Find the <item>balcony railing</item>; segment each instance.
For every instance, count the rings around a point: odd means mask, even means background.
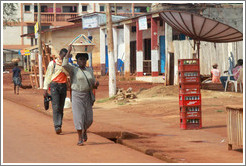
[[[41,22],[45,23],[58,22],[66,22],[67,20],[67,19],[76,17],[77,15],[78,17],[78,13],[43,13],[42,11],[41,16]],[[37,15],[39,14],[35,13],[34,16],[34,20],[36,23],[37,19]]]

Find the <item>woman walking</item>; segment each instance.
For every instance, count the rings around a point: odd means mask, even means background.
[[[21,87],[22,78],[21,75],[21,71],[19,67],[18,66],[18,61],[17,63],[16,61],[15,66],[12,71],[13,71],[12,79],[14,84],[14,94],[20,95],[19,94],[19,87]],[[16,85],[17,87],[17,94],[16,91]]]
[[[71,58],[71,54],[70,54],[72,47],[70,44],[68,51],[68,52],[65,57],[62,65],[69,73],[71,82],[72,96],[72,107],[74,124],[78,134],[78,141],[77,145],[82,146],[83,142],[87,141],[87,130],[91,125],[93,121],[93,116],[92,107],[94,103],[95,99],[95,98],[92,92],[92,89],[96,89],[99,85],[99,81],[95,82],[95,78],[91,69],[86,67],[86,63],[88,59],[88,54],[86,53],[78,53],[76,56],[78,66],[75,66],[69,63],[69,58]]]

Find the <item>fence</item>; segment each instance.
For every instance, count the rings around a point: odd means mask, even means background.
[[[223,72],[229,68],[228,58],[231,54],[230,55],[231,51],[234,57],[235,61],[235,64],[238,59],[243,59],[243,43],[241,40],[240,42],[226,43],[217,43],[205,42],[201,42],[200,47],[200,71],[202,75],[210,75],[210,72],[214,63],[218,63],[218,68],[221,72],[221,75],[223,75]],[[175,62],[174,67],[174,74],[175,72],[174,79],[174,84],[178,84],[178,59],[189,59],[193,58],[193,53],[195,53],[197,48],[195,45],[195,50],[193,49],[194,47],[194,41],[192,40],[183,40],[181,41],[173,41],[174,60]]]

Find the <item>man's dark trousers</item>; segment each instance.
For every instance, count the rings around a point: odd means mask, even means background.
[[[63,113],[64,108],[65,100],[67,93],[67,87],[66,83],[60,83],[52,82],[50,85],[51,90],[52,104],[53,114],[53,118],[54,126],[56,131],[60,129],[61,129],[62,125]]]

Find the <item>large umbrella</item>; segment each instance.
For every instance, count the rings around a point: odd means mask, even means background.
[[[182,11],[165,11],[161,13],[160,14],[161,18],[168,24],[175,29],[192,38],[197,44],[198,58],[199,58],[200,41],[205,41],[217,43],[232,42],[240,41],[243,40],[243,34],[239,31],[234,28],[220,22],[195,14]]]

